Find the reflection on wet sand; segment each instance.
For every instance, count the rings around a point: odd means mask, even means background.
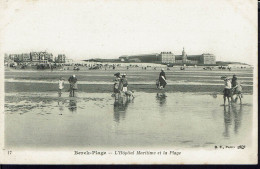
[[[234,133],[237,134],[238,134],[239,129],[241,125],[242,117],[242,104],[238,105],[233,105],[232,108],[234,115]]]
[[[238,134],[240,126],[241,126],[242,114],[242,105],[233,105],[231,106],[224,106],[224,120],[225,130],[223,134],[224,137],[230,137],[230,133],[229,129],[232,123],[232,117],[234,117],[234,133],[237,134]],[[239,110],[238,108],[239,106]]]
[[[116,99],[114,103],[114,121],[119,122],[120,122],[120,119],[125,119],[127,109],[130,102],[133,102],[133,100],[125,99],[125,101],[122,97],[122,99],[119,103]]]
[[[229,137],[230,132],[229,134],[229,128],[231,124],[231,118],[230,107],[229,105],[227,109],[225,105],[224,107],[224,120],[225,130],[223,134],[224,137]]]
[[[20,146],[23,147],[53,147],[80,146],[84,147],[101,146],[146,146],[151,145],[195,147],[203,146],[204,147],[213,146],[208,143],[218,143],[224,145],[239,143],[244,144],[248,143],[252,125],[252,112],[251,95],[244,95],[244,105],[234,104],[223,108],[222,104],[223,100],[219,94],[217,98],[213,98],[207,94],[167,93],[161,91],[157,93],[136,93],[136,98],[132,100],[127,100],[126,98],[116,101],[112,98],[110,93],[100,95],[100,93],[78,93],[78,97],[68,97],[64,95],[57,98],[57,94],[47,93],[22,93],[18,96],[16,93],[5,96],[5,121],[6,145],[10,147]],[[20,114],[27,112],[21,116]],[[51,135],[53,139],[49,139]]]
[[[77,100],[74,98],[70,98],[69,102],[69,106],[68,109],[72,112],[76,112],[77,110]]]
[[[167,97],[165,93],[157,93],[156,98],[159,103],[159,104],[161,107],[165,105],[166,101],[166,97]]]
[[[62,114],[64,110],[63,106],[64,108],[64,102],[59,100],[58,100],[59,114],[59,115],[63,115]]]

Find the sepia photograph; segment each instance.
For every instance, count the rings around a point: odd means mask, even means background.
[[[0,31],[1,85],[0,146],[0,163],[5,164],[258,164],[258,63],[257,34],[258,30],[257,17],[258,2],[254,0],[164,0],[160,1],[148,0],[102,1],[92,0],[1,0],[0,5]]]

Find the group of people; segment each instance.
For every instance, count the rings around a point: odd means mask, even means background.
[[[70,96],[73,97],[75,96],[75,90],[76,90],[78,89],[77,84],[77,79],[75,75],[73,75],[69,77],[68,81],[70,85],[69,92],[70,92]],[[59,80],[58,85],[59,90],[58,94],[59,92],[59,97],[61,97],[62,91],[64,88],[65,81],[63,80],[65,80],[62,76]]]
[[[240,100],[240,105],[242,102],[241,100],[243,96],[242,93],[242,87],[240,83],[238,82],[237,77],[236,75],[233,75],[233,78],[229,78],[226,76],[221,77],[221,79],[223,79],[225,83],[224,85],[225,85],[223,93],[224,95],[224,106],[226,103],[226,99],[228,99],[228,103],[230,104],[232,102],[237,102],[238,97]],[[234,100],[234,95],[236,95],[236,97]]]
[[[114,74],[115,78],[113,82],[114,82],[113,88],[114,94],[116,100],[120,100],[119,99],[122,93],[123,94],[128,98],[132,98],[130,97],[134,98],[134,94],[133,96],[134,91],[132,91],[128,90],[128,82],[126,76],[126,74],[122,74],[121,76],[120,72]]]
[[[237,102],[238,97],[240,99],[240,103],[242,103],[241,99],[242,99],[243,95],[242,94],[242,87],[240,83],[238,82],[236,74],[235,76],[234,74],[232,79],[226,76],[222,76],[221,79],[224,80],[224,84],[225,86],[223,91],[224,97],[224,106],[226,103],[226,98],[228,101],[228,105],[232,102]],[[129,91],[128,88],[128,81],[126,77],[126,74],[122,74],[122,76],[119,72],[114,74],[115,77],[113,87],[114,95],[116,99],[119,99],[122,93],[127,97],[133,97],[134,99],[133,91]],[[156,82],[156,85],[159,90],[164,89],[167,83],[166,81],[166,77],[163,67]],[[68,81],[70,85],[69,92],[70,92],[70,96],[73,97],[75,96],[75,90],[77,90],[78,89],[77,84],[77,79],[75,75],[73,75],[69,77]],[[59,96],[61,96],[62,91],[64,88],[64,83],[65,78],[61,77],[58,84],[59,90]],[[235,100],[234,96],[236,96]]]

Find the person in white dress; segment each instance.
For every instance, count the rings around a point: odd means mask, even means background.
[[[59,91],[58,94],[59,92],[59,97],[61,97],[62,91],[64,88],[64,78],[61,77],[59,80],[58,85]]]

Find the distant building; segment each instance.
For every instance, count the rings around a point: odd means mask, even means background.
[[[10,54],[8,55],[9,59],[10,59],[14,61],[14,54]]]
[[[161,52],[160,54],[154,53],[156,54],[152,54],[132,55],[127,56],[129,55],[120,56],[119,59],[122,62],[132,62],[151,63],[160,63],[164,64],[187,65],[215,65],[216,63],[216,57],[212,54],[191,55],[187,55],[184,48],[183,47],[182,55],[175,55],[171,52]]]
[[[45,51],[43,52],[31,52],[30,54],[31,56],[31,60],[32,62],[45,63],[53,62],[53,57],[52,53],[49,53]]]
[[[31,61],[34,62],[39,62],[40,58],[39,53],[37,52],[32,52],[30,53],[31,57]]]
[[[23,62],[23,58],[22,54],[11,54],[11,57],[14,58],[14,62]]]
[[[184,64],[188,65],[193,64],[191,65],[196,65],[200,63],[201,62],[200,59],[201,55],[187,55],[184,48],[183,47],[182,55],[176,55],[176,63],[179,64],[184,65]]]
[[[11,59],[10,55],[9,55],[5,53],[4,58],[4,63],[7,64],[13,63],[14,61],[15,60]]]
[[[58,56],[55,60],[56,63],[65,63],[66,62],[66,58],[65,54],[58,54]]]
[[[30,62],[31,60],[30,54],[28,53],[24,53],[22,54],[23,62]]]
[[[216,58],[213,54],[209,54],[193,55],[187,55],[184,48],[183,47],[182,55],[176,55],[175,58],[175,63],[178,64],[185,65],[183,64],[188,65],[215,65],[216,63]]]
[[[13,60],[15,62],[28,62],[41,63],[45,63],[52,62],[53,61],[53,57],[52,53],[49,53],[45,51],[46,52],[34,52],[18,54],[9,54],[9,59]]]
[[[175,57],[173,53],[171,52],[161,52],[160,56],[161,58],[161,62],[164,63],[175,63]]]
[[[202,54],[202,56],[201,60],[202,64],[216,64],[216,57],[212,54],[206,53],[208,54]]]

